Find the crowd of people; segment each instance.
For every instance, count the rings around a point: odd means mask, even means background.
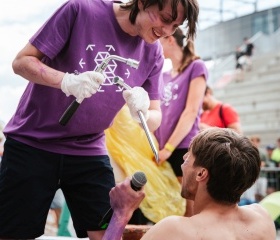
[[[106,144],[104,131],[110,127],[115,117],[125,104],[133,120],[140,124],[139,111],[143,114],[149,128],[158,142],[159,154],[158,166],[168,161],[181,186],[181,195],[187,202],[184,216],[169,216],[156,223],[142,239],[157,239],[184,238],[188,239],[203,238],[215,239],[222,234],[225,239],[238,236],[245,239],[275,239],[275,226],[267,213],[260,205],[254,204],[242,208],[238,206],[243,195],[262,178],[260,174],[261,167],[273,161],[280,165],[280,145],[271,152],[270,160],[263,160],[256,141],[243,135],[239,116],[234,107],[215,98],[212,89],[207,85],[208,73],[205,64],[196,53],[194,43],[199,10],[198,2],[194,0],[176,1],[146,1],[132,0],[125,3],[106,1],[71,0],[64,3],[30,39],[13,61],[14,72],[29,81],[14,115],[4,128],[5,140],[0,172],[0,239],[30,239],[38,237],[44,233],[45,223],[49,209],[55,210],[59,221],[62,204],[60,200],[66,201],[70,212],[77,237],[95,240],[116,240],[121,238],[124,229],[145,196],[144,187],[135,192],[131,187],[131,177],[126,178],[123,182],[116,184]],[[113,72],[100,71],[98,57],[104,52],[108,55],[126,56],[140,61],[137,69],[130,69],[125,82],[132,88],[124,90],[112,83],[112,76],[123,76],[127,69],[125,64],[119,63]],[[59,119],[71,104],[76,107],[76,112],[65,126],[59,125]],[[113,212],[108,228],[104,229],[99,224],[101,218],[111,208]],[[250,67],[253,45],[245,39],[246,47],[246,65]],[[172,70],[162,73],[164,58],[171,58]],[[114,47],[114,54],[107,50],[108,44]],[[85,51],[90,44],[95,46],[92,51]],[[257,197],[256,202],[265,197],[263,192]],[[186,21],[186,29],[179,28]],[[85,64],[81,65],[81,56]]]

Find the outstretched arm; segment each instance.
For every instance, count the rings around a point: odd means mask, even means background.
[[[117,184],[110,192],[110,200],[111,206],[113,210],[113,214],[108,227],[102,239],[103,240],[119,240],[122,238],[123,232],[134,211],[134,210],[138,208],[142,200],[144,199],[145,195],[143,188],[139,191],[135,191],[132,189],[130,184],[131,178],[126,178],[124,182]]]

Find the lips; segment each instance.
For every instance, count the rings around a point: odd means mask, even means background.
[[[162,34],[158,32],[154,29],[152,29],[152,30],[154,34],[157,38],[161,38],[162,36]]]

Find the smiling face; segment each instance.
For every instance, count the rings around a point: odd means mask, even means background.
[[[143,10],[143,5],[141,1],[138,2],[140,11],[137,16],[135,24],[136,28],[137,34],[141,37],[148,43],[152,43],[160,38],[172,35],[178,26],[183,24],[184,20],[184,9],[181,3],[179,1],[177,8],[177,19],[172,20],[172,15],[171,0],[168,0],[166,5],[160,12],[157,5],[154,5]]]

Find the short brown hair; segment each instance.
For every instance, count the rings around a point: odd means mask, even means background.
[[[194,166],[200,166],[207,169],[209,172],[209,179],[207,183],[207,190],[211,197],[218,202],[221,202],[227,204],[233,204],[238,203],[243,192],[244,192],[254,184],[258,177],[260,172],[260,164],[261,162],[258,150],[247,137],[237,133],[231,129],[213,127],[201,131],[193,140],[191,144],[190,149],[195,158]]]

